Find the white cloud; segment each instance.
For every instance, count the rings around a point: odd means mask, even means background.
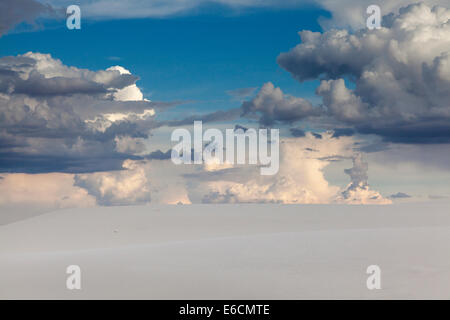
[[[120,205],[145,204],[151,202],[149,184],[144,168],[137,162],[130,160],[126,160],[123,164],[123,171],[100,172],[76,175],[75,180],[77,186],[84,188],[92,195],[96,197],[97,201],[100,205]]]
[[[338,203],[357,204],[388,204],[392,203],[392,201],[383,197],[379,192],[370,189],[368,183],[368,163],[363,160],[361,154],[356,154],[353,159],[353,167],[344,171],[351,177],[351,182],[343,192],[338,196],[336,200]]]
[[[141,91],[136,85],[137,84],[132,84],[130,85],[125,87],[113,93],[114,100],[119,101],[141,101],[143,100],[150,101],[143,98],[143,95]],[[114,70],[119,71],[120,74],[127,74],[131,75],[130,71],[120,66],[114,66],[107,69],[105,70],[109,71],[113,71]]]
[[[72,174],[49,173],[47,174],[26,174],[19,173],[15,174],[3,174],[0,180],[0,206],[4,207],[13,206],[28,206],[52,209],[74,207],[91,207],[96,205],[95,198],[89,195],[85,189],[74,186],[74,178]]]
[[[180,203],[187,204],[192,203],[189,199],[182,174],[192,168],[175,167],[170,160],[144,161],[125,160],[123,164],[123,170],[107,172],[99,172],[75,175],[75,185],[82,188],[86,189],[88,193],[96,198],[99,204],[108,206],[115,205],[130,205],[156,203],[171,204],[176,204]]]
[[[249,167],[241,168],[238,174],[227,175],[225,180],[220,175],[205,180],[207,192],[204,196],[203,201],[209,203],[275,203],[296,204],[345,202],[339,196],[341,188],[329,184],[324,176],[323,169],[330,164],[329,160],[353,157],[354,140],[350,137],[332,138],[332,132],[322,133],[321,138],[316,137],[310,133],[306,133],[305,137],[293,139],[282,139],[280,155],[280,169],[277,175],[270,177],[261,177],[256,170],[252,171]],[[373,199],[369,203],[368,198],[380,195],[375,191],[367,190],[367,196],[363,194],[366,190],[367,183],[356,188],[359,198],[353,197],[352,204],[375,203]],[[240,182],[232,178],[236,176],[240,177]],[[381,194],[378,203],[382,200]]]
[[[316,2],[324,8],[332,13],[332,19],[322,19],[321,24],[325,29],[348,27],[355,29],[365,28],[368,15],[367,15],[366,11],[369,6],[376,4],[381,8],[382,16],[393,12],[397,13],[400,8],[410,4],[419,2],[419,1],[409,0],[379,0],[375,1],[371,0],[317,0]],[[420,1],[431,6],[436,5],[443,5],[445,1],[441,0],[422,0]]]
[[[331,116],[347,125],[353,125],[362,133],[374,133],[394,142],[450,142],[450,9],[439,7],[432,8],[422,3],[402,8],[399,14],[386,17],[385,26],[379,30],[369,30],[365,28],[355,33],[334,29],[323,33],[307,31],[300,32],[302,42],[287,53],[282,53],[278,58],[278,63],[300,81],[325,78],[316,92],[323,98],[323,103]],[[355,88],[350,90],[343,79],[355,82]]]

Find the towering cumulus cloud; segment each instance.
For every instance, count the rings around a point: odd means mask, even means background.
[[[391,202],[385,199],[378,193],[369,189],[367,182],[367,164],[362,161],[360,156],[353,156],[353,148],[354,142],[351,137],[334,138],[332,132],[326,132],[319,136],[307,132],[304,137],[291,139],[284,139],[281,144],[280,157],[280,170],[277,175],[270,177],[260,177],[256,170],[252,171],[248,168],[236,168],[233,174],[228,173],[207,178],[204,188],[210,191],[203,197],[203,203],[283,203],[287,204],[312,203],[321,203],[386,204]],[[332,161],[344,159],[354,157],[354,167],[345,172],[351,176],[351,184],[341,193],[339,187],[332,185],[325,179],[323,169]]]
[[[388,141],[414,143],[450,142],[450,10],[442,7],[430,7],[422,3],[401,8],[398,14],[391,14],[383,17],[383,28],[376,30],[363,29],[355,33],[334,29],[323,33],[307,31],[300,32],[302,42],[289,52],[281,54],[278,58],[278,63],[300,81],[324,78],[317,90],[330,116],[343,124],[353,126],[361,133],[378,134]],[[345,79],[355,82],[355,89],[349,88]]]
[[[117,66],[104,70],[94,71],[67,66],[47,54],[29,52],[25,54],[0,58],[0,156],[0,171],[33,172],[47,172],[54,171],[75,173],[105,170],[120,169],[124,160],[135,157],[135,150],[141,146],[140,139],[148,138],[149,130],[156,125],[154,120],[155,108],[164,106],[144,99],[142,94],[135,84],[138,78],[122,67]],[[137,148],[125,148],[122,141],[128,141]]]
[[[151,201],[148,183],[144,168],[131,160],[127,160],[123,164],[124,171],[116,171],[104,173],[96,173],[80,175],[75,175],[75,184],[85,189],[97,199],[98,204],[103,205],[119,205],[144,204]]]
[[[337,198],[337,202],[355,204],[387,204],[391,203],[391,201],[382,197],[378,192],[370,189],[368,183],[368,163],[363,160],[361,154],[357,154],[357,155],[353,157],[353,167],[345,170],[345,173],[349,175],[351,179],[351,183],[347,187]]]
[[[367,8],[371,5],[378,5],[381,9],[383,13],[395,12],[411,3],[420,2],[425,3],[430,6],[444,4],[445,1],[441,0],[423,0],[419,1],[403,0],[379,0],[375,1],[371,0],[341,0],[337,1],[333,0],[317,0],[318,3],[324,8],[332,13],[332,19],[323,19],[320,21],[322,26],[327,29],[342,27],[350,28],[356,30],[365,26],[367,15],[365,15]]]

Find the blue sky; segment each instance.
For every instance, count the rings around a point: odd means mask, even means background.
[[[317,102],[314,91],[319,81],[311,81],[301,84],[293,79],[289,73],[279,67],[276,61],[277,56],[295,46],[299,41],[298,31],[305,30],[322,31],[317,21],[319,17],[331,15],[326,11],[314,7],[298,9],[255,9],[241,13],[225,12],[214,7],[203,11],[197,15],[152,19],[125,19],[101,21],[82,20],[82,30],[68,30],[63,22],[42,23],[48,27],[40,31],[32,32],[17,32],[4,36],[0,48],[0,55],[16,55],[31,51],[51,54],[67,65],[94,70],[104,69],[117,63],[141,78],[137,84],[147,98],[157,101],[188,100],[196,102],[181,106],[183,111],[192,112],[203,112],[240,106],[240,102],[229,95],[227,91],[240,88],[259,87],[264,83],[270,81],[283,88],[284,93],[305,97]]]

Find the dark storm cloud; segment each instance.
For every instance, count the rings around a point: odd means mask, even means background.
[[[171,159],[171,155],[172,151],[170,148],[168,151],[164,152],[160,150],[157,150],[144,157],[145,159],[160,160],[166,160]]]
[[[301,43],[288,52],[280,54],[278,61],[279,65],[292,74],[295,79],[302,82],[308,80],[322,80],[316,92],[323,100],[323,105],[332,119],[365,134],[375,134],[383,137],[386,141],[408,143],[450,143],[450,58],[450,9],[442,7],[430,7],[423,3],[411,5],[400,10],[399,14],[389,15],[389,23],[382,30],[373,30],[363,29],[354,33],[343,30],[333,29],[322,33],[307,31],[300,32]],[[350,89],[347,82],[355,82],[354,89]]]
[[[14,85],[14,91],[11,93],[18,94],[26,94],[32,96],[66,95],[81,94],[99,94],[108,92],[104,85],[84,79],[72,79],[61,77],[45,78],[39,75],[32,75],[28,80],[18,80]]]
[[[16,25],[22,22],[33,23],[35,19],[42,15],[57,15],[62,16],[63,11],[56,10],[47,4],[43,4],[37,1],[33,0],[2,0],[0,3],[0,37],[4,34],[10,29]]]
[[[97,95],[77,94],[78,95],[64,96],[57,96],[45,97],[45,101],[54,108],[59,108],[59,106],[71,105],[83,119],[93,119],[100,114],[105,114],[125,112],[132,113],[141,113],[146,110],[150,109],[154,109],[158,111],[164,111],[175,106],[189,102],[187,101],[159,102],[157,101],[120,101],[114,100],[110,97],[101,98]]]
[[[333,130],[333,138],[338,138],[344,136],[352,136],[355,134],[355,130],[352,128],[336,128],[334,129]]]
[[[151,102],[146,100],[134,101],[120,101],[115,98],[114,93],[135,83],[138,77],[111,69],[95,71],[66,66],[49,55],[32,52],[15,57],[4,57],[0,59],[0,172],[66,172],[79,173],[121,169],[123,160],[143,158],[134,154],[138,148],[124,146],[123,142],[133,144],[134,139],[145,139],[149,137],[150,130],[164,125],[154,119],[153,110],[164,110],[178,103]],[[152,153],[147,158],[161,159],[168,154]]]
[[[292,136],[297,137],[304,137],[305,135],[305,131],[301,130],[303,129],[295,128],[290,128],[290,132]]]
[[[239,130],[241,130],[245,132],[249,129],[245,127],[240,125],[236,124],[234,128],[234,130],[235,132]]]
[[[367,153],[371,153],[384,151],[389,149],[390,148],[390,144],[382,141],[378,141],[380,142],[375,142],[359,146],[359,143],[355,143],[356,147],[355,148],[356,151]]]
[[[58,61],[50,59],[48,55],[30,54],[28,56],[8,57],[0,58],[0,93],[13,94],[24,94],[30,96],[54,96],[84,94],[88,95],[101,94],[111,91],[117,90],[136,83],[139,78],[129,74],[120,74],[119,71],[114,70],[98,72],[87,72],[84,70],[69,70]],[[40,69],[36,64],[40,61],[54,63],[50,71],[44,69]]]
[[[96,156],[91,156],[81,155],[77,156],[73,155],[35,155],[27,153],[22,153],[12,152],[6,153],[0,152],[0,172],[4,173],[8,172],[35,173],[55,172],[70,173],[85,173],[101,171],[117,170],[120,169],[124,160],[140,158],[130,155],[111,152],[108,156],[104,154]]]
[[[396,199],[400,199],[411,198],[411,196],[405,193],[399,192],[398,193],[390,195],[389,198]]]
[[[303,119],[314,116],[319,116],[322,112],[321,108],[314,107],[307,100],[286,95],[282,92],[280,88],[276,88],[271,82],[265,84],[258,93],[252,100],[243,102],[242,107],[242,117],[256,118],[262,126],[270,126],[279,123],[285,123],[290,124]]]
[[[180,120],[165,121],[163,125],[172,126],[176,126],[191,125],[194,121],[211,122],[230,121],[242,118],[257,120],[259,124],[265,127],[280,124],[292,124],[298,121],[312,117],[317,117],[323,114],[323,109],[319,107],[314,107],[311,103],[304,99],[291,96],[283,93],[280,88],[276,88],[271,82],[264,84],[264,85],[253,99],[243,102],[240,108],[236,108],[228,110],[221,110],[212,112],[207,114],[190,116]]]
[[[386,141],[400,143],[417,143],[421,144],[446,143],[450,143],[450,119],[431,119],[426,117],[422,117],[423,122],[399,122],[394,126],[387,126],[379,127],[369,124],[357,127],[360,132],[366,134],[376,134],[382,136]]]

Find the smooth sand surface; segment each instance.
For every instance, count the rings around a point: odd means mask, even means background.
[[[346,298],[369,299],[389,298],[394,299],[432,298],[450,299],[450,204],[443,202],[439,203],[380,206],[282,205],[200,205],[178,206],[114,207],[59,210],[0,226],[0,299],[87,299],[91,298],[126,299],[338,299]],[[79,265],[82,271],[82,290],[71,290],[66,289],[66,268],[70,265]],[[381,269],[381,290],[368,290],[366,286],[366,267],[377,264]]]

